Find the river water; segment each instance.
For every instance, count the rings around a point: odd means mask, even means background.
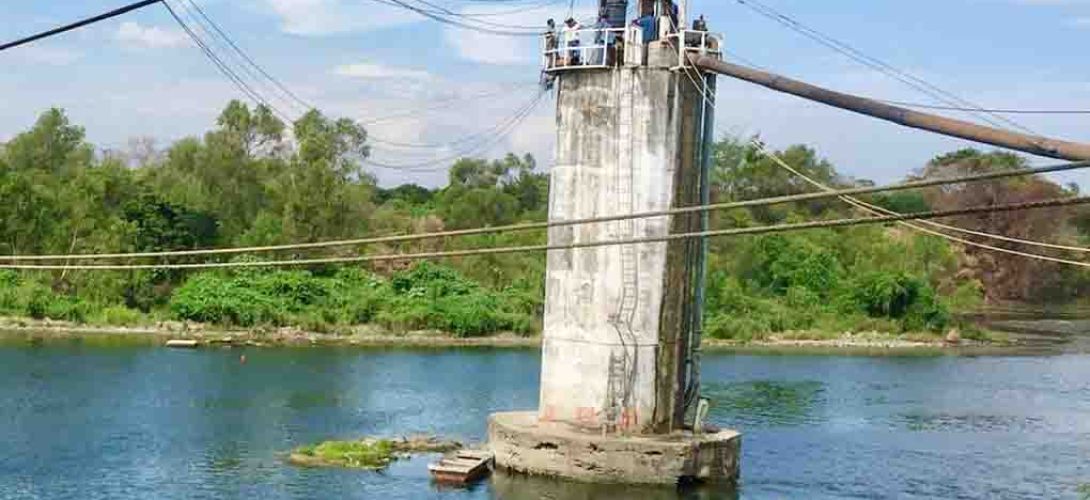
[[[483,440],[489,412],[536,407],[540,356],[533,350],[389,350],[321,348],[176,351],[152,347],[100,347],[71,342],[40,345],[7,343],[0,350],[0,499],[73,498],[83,499],[218,498],[676,498],[674,490],[596,487],[502,475],[468,490],[437,490],[426,474],[427,457],[400,462],[384,473],[296,468],[284,464],[283,451],[324,439],[426,432],[473,441]],[[705,490],[680,494],[694,498],[1074,498],[1079,484],[1090,483],[1090,356],[1078,354],[996,357],[944,356],[924,357],[772,356],[708,354],[704,366],[706,392],[714,399],[711,421],[743,432],[743,482],[737,492]]]

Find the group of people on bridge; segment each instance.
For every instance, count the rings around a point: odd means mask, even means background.
[[[568,17],[559,33],[554,19],[547,20],[547,30],[544,34],[545,70],[576,66],[606,67],[614,65],[623,60],[624,47],[628,31],[626,27],[628,6],[628,0],[599,0],[597,22],[588,29],[573,17]],[[660,22],[669,22],[669,32],[680,32],[678,4],[672,0],[638,0],[640,5],[635,19],[628,26],[639,29],[632,31],[640,36],[639,43],[645,45],[658,39],[661,31]],[[708,31],[705,19],[701,16],[693,22],[692,31]]]

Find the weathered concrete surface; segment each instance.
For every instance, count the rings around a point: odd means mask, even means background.
[[[694,240],[669,243],[601,247],[549,252],[547,267],[540,419],[547,422],[562,422],[591,429],[637,433],[668,433],[681,427],[685,343],[691,328],[689,304],[694,296]],[[700,95],[684,75],[662,67],[628,67],[563,73],[558,82],[556,165],[551,169],[550,216],[551,221],[654,211],[699,203],[699,173],[694,146],[698,130]],[[658,236],[699,228],[699,215],[664,217],[554,228],[549,233],[550,245]],[[647,48],[653,60],[676,60],[676,52],[655,44]]]
[[[566,424],[540,422],[535,412],[494,413],[489,420],[489,446],[499,467],[527,474],[559,477],[597,483],[659,484],[670,485],[695,481],[732,485],[738,480],[741,436],[733,431],[696,435],[681,432],[665,435],[644,435],[634,436],[604,435]]]
[[[544,476],[535,476],[501,469],[494,471],[489,482],[493,498],[508,500],[540,500],[545,499],[582,500],[677,500],[681,498],[688,500],[738,500],[740,496],[736,486],[720,483],[691,485],[679,487],[675,485],[629,484],[608,483],[602,484],[578,481],[564,481]]]

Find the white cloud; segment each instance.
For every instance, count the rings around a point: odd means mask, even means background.
[[[1069,21],[1069,25],[1080,28],[1090,28],[1090,17],[1078,17],[1080,18],[1075,18]]]
[[[423,19],[417,15],[406,10],[372,1],[360,0],[266,0],[268,4],[281,19],[281,29],[286,33],[305,36],[316,36],[356,31],[367,31],[405,24]]]
[[[386,79],[415,80],[427,80],[432,78],[431,74],[426,71],[407,68],[403,68],[373,63],[359,63],[339,66],[334,69],[334,74],[341,76],[373,80]]]
[[[535,49],[536,44],[528,43],[524,41],[513,42],[507,37],[455,28],[445,28],[445,41],[451,46],[461,59],[477,63],[501,65],[526,64],[532,63],[537,56]]]
[[[156,26],[144,26],[136,22],[128,21],[121,24],[115,35],[115,39],[127,45],[139,48],[172,48],[184,46],[189,42],[186,35],[180,31]]]

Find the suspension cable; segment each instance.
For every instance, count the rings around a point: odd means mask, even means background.
[[[344,240],[250,247],[130,253],[51,255],[19,255],[0,257],[2,261],[14,262],[25,261],[128,259],[197,256],[257,253],[410,242],[423,240],[533,230],[698,213],[702,212],[746,208],[834,198],[849,196],[916,189],[962,183],[983,181],[1037,174],[1072,170],[1090,167],[1090,162],[1080,162],[1031,169],[1000,171],[943,179],[931,179],[885,186],[876,186],[814,192],[760,199],[718,203],[635,213],[585,218],[539,222],[438,232]]]
[[[74,30],[123,15],[127,13],[159,3],[164,0],[143,0],[98,15],[40,33],[22,38],[11,42],[0,44],[0,51],[4,51],[27,44]]]
[[[913,230],[946,239],[957,243],[1003,253],[1044,261],[1086,267],[1086,262],[1065,259],[1009,249],[965,239],[923,227],[918,224],[901,221],[900,224]],[[970,230],[929,220],[920,220],[920,224],[928,225],[936,228],[1021,244],[1049,248],[1081,252],[1090,252],[1090,248],[1051,244],[1044,242],[1014,238],[988,233]],[[792,167],[777,155],[768,151],[763,144],[753,141],[758,150],[771,159],[780,166],[810,184],[830,194],[837,192],[833,188],[820,182]],[[838,195],[841,200],[867,213],[888,215],[898,213],[888,209],[865,202],[849,195]]]
[[[944,230],[1018,244],[1068,251],[1090,253],[1090,248],[1058,244],[1011,237],[967,229],[937,222],[924,220],[920,223]],[[954,242],[989,250],[1059,263],[1081,265],[1079,262],[1026,252],[1016,251],[977,242],[920,227],[919,225],[902,221],[901,225],[928,234],[947,239]],[[750,141],[760,152],[783,168],[812,185],[830,193],[836,191],[832,187],[822,184],[789,165],[781,158],[758,141]],[[893,214],[897,212],[853,198],[848,195],[836,196],[849,204],[862,209],[868,213]],[[714,96],[709,96],[706,88],[698,83],[690,74],[687,67],[682,67],[691,83],[697,87],[706,102],[710,101],[714,104]]]
[[[30,265],[8,264],[0,265],[0,269],[19,270],[103,270],[108,271],[170,269],[214,269],[306,266],[328,264],[362,263],[386,261],[403,261],[458,257],[567,250],[624,245],[659,243],[698,238],[769,234],[805,230],[846,227],[959,216],[1078,205],[1090,203],[1090,197],[1075,197],[1022,203],[964,208],[940,211],[931,211],[907,214],[884,215],[862,218],[850,218],[755,227],[670,234],[661,236],[585,242],[555,245],[534,245],[470,249],[466,250],[429,252],[406,254],[391,254],[269,261],[192,263],[184,264],[53,265]],[[1090,262],[1078,262],[1070,263],[1090,268]]]

